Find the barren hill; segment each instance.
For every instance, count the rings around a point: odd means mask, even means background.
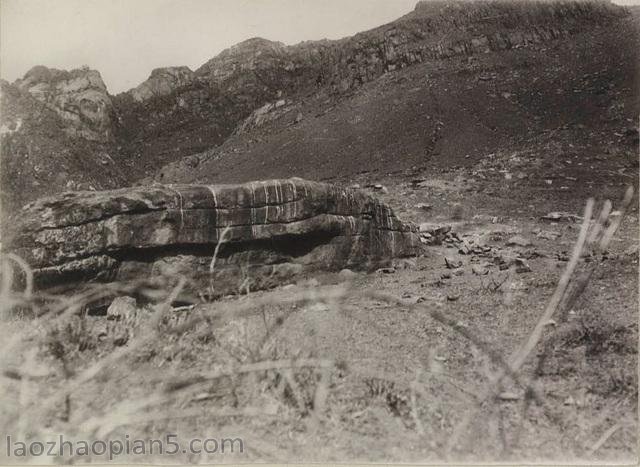
[[[163,181],[243,181],[271,176],[301,176],[322,180],[367,171],[389,172],[469,165],[493,151],[535,147],[547,132],[570,132],[592,150],[613,144],[633,123],[626,121],[637,116],[638,20],[625,9],[604,1],[565,2],[433,1],[419,2],[414,11],[389,24],[338,41],[312,41],[290,46],[255,37],[224,51],[194,71],[181,66],[154,70],[148,80],[132,90],[114,97],[108,94],[97,71],[85,69],[66,72],[36,67],[21,80],[3,84],[2,105],[3,209],[12,210],[38,197],[72,188],[106,188],[131,184],[154,177]]]

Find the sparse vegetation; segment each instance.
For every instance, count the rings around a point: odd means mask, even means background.
[[[357,287],[353,282],[310,288],[280,289],[249,298],[244,295],[177,309],[171,305],[185,286],[185,278],[174,278],[172,288],[144,291],[154,304],[126,317],[90,316],[83,309],[84,301],[102,292],[99,287],[78,297],[39,297],[37,293],[11,290],[12,276],[27,273],[14,258],[3,257],[2,294],[3,315],[2,388],[3,431],[25,440],[45,439],[53,433],[63,433],[69,439],[102,439],[126,432],[149,439],[178,429],[184,436],[229,430],[244,437],[250,460],[292,460],[368,459],[353,443],[382,442],[374,459],[411,460],[505,460],[536,457],[552,459],[559,449],[570,449],[570,458],[586,460],[597,454],[607,439],[594,440],[587,453],[583,431],[542,452],[531,450],[529,432],[544,424],[545,430],[570,433],[576,416],[591,424],[586,430],[593,437],[603,422],[588,421],[581,412],[569,413],[562,406],[588,403],[586,399],[567,399],[558,407],[548,387],[563,383],[572,392],[580,389],[576,382],[594,384],[587,393],[605,400],[631,401],[637,399],[637,379],[628,366],[617,364],[608,372],[591,371],[584,360],[605,362],[626,354],[635,359],[634,331],[590,311],[567,324],[567,304],[575,306],[580,296],[563,301],[569,290],[589,291],[586,284],[594,275],[574,273],[586,251],[605,252],[632,198],[629,192],[621,207],[622,215],[609,222],[610,204],[604,204],[596,222],[591,222],[593,202],[589,201],[580,234],[571,258],[546,309],[512,358],[505,343],[489,341],[478,329],[443,311],[439,300],[410,301],[387,292]],[[416,365],[398,373],[399,361],[364,364],[359,356],[331,354],[319,343],[327,336],[313,325],[298,335],[296,317],[330,327],[329,317],[353,315],[363,305],[419,318],[429,333],[436,327],[464,348],[456,376],[444,367],[447,358],[434,342],[427,344]],[[628,439],[637,427],[624,417],[607,436]],[[318,442],[330,444],[339,439],[336,452],[326,452]],[[136,286],[124,284],[120,290],[131,292]],[[536,348],[542,352],[537,359],[532,354]],[[602,407],[614,416],[614,407]],[[287,339],[292,330],[299,338]],[[584,348],[584,354],[576,355],[574,350]]]

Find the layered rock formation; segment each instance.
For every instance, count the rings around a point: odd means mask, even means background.
[[[288,179],[233,185],[200,186],[196,185],[150,186],[99,192],[78,192],[42,199],[28,206],[15,222],[9,240],[11,250],[24,258],[33,269],[37,284],[41,287],[90,281],[136,280],[156,276],[187,276],[191,287],[198,291],[212,286],[216,294],[235,292],[242,288],[254,289],[275,285],[283,279],[310,269],[369,268],[386,264],[394,257],[416,255],[420,244],[414,226],[400,222],[389,207],[363,192],[300,179]],[[216,262],[212,263],[215,247],[222,242]]]

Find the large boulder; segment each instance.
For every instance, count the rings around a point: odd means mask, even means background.
[[[151,277],[186,276],[193,291],[208,289],[217,294],[268,287],[298,274],[314,269],[375,268],[386,264],[394,257],[415,255],[420,245],[415,226],[401,222],[389,207],[365,192],[295,178],[284,180],[273,180],[236,185],[156,185],[98,192],[72,192],[39,200],[27,206],[11,225],[10,249],[26,260],[34,272],[37,286],[42,287],[64,284],[71,286],[89,281],[129,281]],[[222,243],[214,264],[212,260],[218,243]]]

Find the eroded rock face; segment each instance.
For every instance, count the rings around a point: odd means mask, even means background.
[[[42,66],[36,66],[26,73],[23,79],[19,80],[14,83],[20,90],[25,91],[38,100],[46,104],[48,108],[55,111],[66,124],[64,130],[70,136],[79,137],[93,141],[107,142],[113,140],[113,106],[105,85],[98,71],[86,68],[67,71],[52,69]]]
[[[34,270],[36,282],[41,287],[90,281],[129,281],[147,277],[184,275],[194,291],[211,286],[218,294],[271,286],[302,272],[316,269],[369,268],[380,267],[395,257],[415,255],[420,245],[416,227],[399,221],[390,208],[364,192],[298,179],[256,182],[240,185],[158,185],[98,192],[75,192],[39,200],[28,206],[17,221],[10,239],[11,249],[25,259]],[[212,265],[215,246],[223,240],[216,262]]]

